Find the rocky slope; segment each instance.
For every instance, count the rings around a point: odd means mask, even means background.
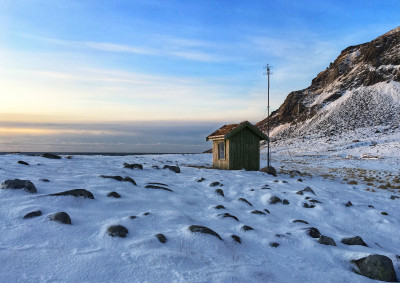
[[[279,109],[271,113],[270,117],[271,129],[271,136],[276,139],[292,137],[303,137],[308,135],[327,136],[351,131],[358,128],[379,126],[392,129],[399,129],[400,119],[400,27],[399,27],[367,43],[349,47],[343,50],[336,60],[314,78],[310,87],[302,90],[291,92]],[[267,118],[256,124],[264,131],[267,130]]]

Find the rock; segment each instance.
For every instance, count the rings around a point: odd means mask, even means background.
[[[226,208],[222,205],[218,205],[213,208],[217,209],[224,209]]]
[[[151,182],[147,184],[152,185],[156,185],[165,186],[169,186],[167,184],[155,182]]]
[[[150,212],[146,212],[142,214],[145,216],[147,216],[151,214]]]
[[[252,212],[251,210],[251,214],[261,215],[265,215],[265,213],[261,211],[257,210],[253,210]]]
[[[229,217],[235,219],[233,220],[239,221],[239,219],[235,216],[228,213],[222,213],[217,215],[223,218],[225,218]]]
[[[276,242],[271,242],[270,244],[269,242],[269,246],[276,248],[280,245],[280,244]]]
[[[386,212],[381,212],[381,214],[386,216],[387,215],[389,214]]]
[[[120,198],[121,196],[121,195],[114,191],[110,192],[107,194],[107,198],[108,197]]]
[[[267,166],[267,167],[262,168],[259,170],[273,176],[277,176],[277,173],[275,168],[271,166]]]
[[[19,164],[30,166],[28,165],[30,164],[24,161],[18,161],[18,165]]]
[[[387,282],[397,282],[397,279],[392,260],[386,256],[374,254],[375,255],[370,255],[366,257],[360,258],[361,259],[350,261],[355,264],[358,269],[354,271],[363,276],[367,277],[371,279],[379,280]]]
[[[23,218],[26,219],[37,217],[42,215],[42,212],[39,210],[35,211],[33,211],[26,214]]]
[[[201,178],[195,181],[200,182],[198,183],[205,181],[203,180],[207,180],[206,179],[202,177],[203,178]]]
[[[369,246],[363,241],[363,239],[359,236],[354,236],[356,237],[348,238],[344,238],[340,241],[344,244],[349,245],[361,245],[367,247]]]
[[[297,192],[295,193],[297,194],[302,195],[305,193],[303,192],[308,192],[313,194],[316,195],[314,191],[308,186],[307,187],[302,190],[301,190]]]
[[[49,219],[52,221],[61,222],[59,223],[67,224],[71,224],[71,219],[69,215],[65,212],[58,212],[49,216]]]
[[[207,227],[198,225],[192,225],[188,227],[188,230],[192,232],[193,233],[199,233],[208,234],[212,235],[216,237],[220,240],[222,240],[222,239],[219,234],[214,231],[211,229]]]
[[[251,206],[253,206],[251,203],[244,198],[239,198],[238,201],[244,202]]]
[[[165,236],[166,235],[164,235],[160,233],[161,234],[156,234],[155,237],[162,243],[166,243],[167,239]]]
[[[310,199],[309,202],[314,203],[322,203],[319,201],[314,199]]]
[[[319,238],[321,235],[318,229],[313,227],[309,228],[307,230],[307,235],[313,238]]]
[[[254,230],[253,228],[247,225],[243,225],[241,228],[241,230],[245,232],[249,231]]]
[[[131,216],[128,218],[132,219],[136,219],[138,217],[136,216]]]
[[[136,182],[131,178],[129,177],[125,177],[121,180],[124,182],[129,182],[136,186],[137,185]]]
[[[345,204],[346,207],[350,207],[354,205],[349,201]]]
[[[2,189],[23,189],[26,191],[30,193],[37,193],[37,190],[35,186],[31,181],[27,180],[13,179],[15,180],[7,180],[2,183],[1,186]]]
[[[155,165],[150,166],[154,169],[159,170],[160,169],[159,166]]]
[[[264,209],[264,211],[268,213],[269,215],[270,213],[270,211],[268,209]]]
[[[391,200],[400,199],[400,197],[399,196],[391,195],[390,198]]]
[[[44,179],[40,179],[40,181],[45,182],[51,182],[47,179],[43,178]]]
[[[298,182],[302,182],[304,181],[300,178],[298,178],[297,180]]]
[[[119,176],[112,176],[100,175],[100,177],[105,178],[113,179],[119,181],[123,181],[123,177]]]
[[[141,164],[132,164],[124,163],[124,168],[132,169],[136,169],[143,170],[143,165]]]
[[[308,203],[303,203],[303,207],[306,208],[313,208],[316,206],[311,204],[310,206]]]
[[[146,185],[145,188],[150,189],[155,189],[168,191],[173,192],[173,190],[168,188],[163,187],[154,185]]]
[[[85,198],[94,199],[94,197],[92,193],[91,192],[84,189],[72,189],[74,190],[70,190],[62,192],[52,194],[48,194],[48,196],[66,196],[68,195],[76,197],[81,197]]]
[[[298,223],[309,224],[307,221],[303,220],[293,220],[293,223]]]
[[[128,229],[125,227],[121,225],[112,225],[107,228],[107,232],[109,236],[114,237],[118,237],[125,238],[128,233]]]
[[[289,205],[289,201],[286,199],[285,199],[281,202],[285,205]]]
[[[212,187],[221,186],[223,185],[221,183],[216,181],[217,182],[213,182],[208,186]]]
[[[239,236],[235,235],[231,235],[231,236],[233,239],[235,241],[241,244],[241,238]]]
[[[51,153],[45,153],[41,155],[42,157],[50,159],[61,159],[61,157],[55,154]]]
[[[224,197],[224,193],[222,189],[216,189],[215,192],[220,195]]]
[[[166,165],[162,168],[164,169],[168,169],[176,173],[180,173],[181,171],[179,167],[177,166]]]
[[[288,181],[284,180],[283,179],[282,183],[288,183]]]
[[[372,205],[368,205],[369,208],[374,208],[374,206]]]
[[[327,236],[321,235],[318,241],[318,243],[326,245],[329,245],[336,246],[336,244],[333,238]]]
[[[275,196],[272,196],[269,201],[269,204],[275,204],[279,202],[283,202],[282,201],[279,197]]]

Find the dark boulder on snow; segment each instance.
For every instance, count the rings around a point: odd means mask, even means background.
[[[67,224],[71,224],[71,219],[69,215],[65,212],[58,212],[49,216],[49,219],[52,221],[61,222],[59,223]]]
[[[226,208],[222,205],[218,205],[213,208],[217,209],[224,209]]]
[[[162,243],[166,243],[167,239],[166,236],[160,233],[161,234],[156,234],[155,237]]]
[[[303,192],[308,192],[313,194],[316,195],[314,191],[308,186],[307,187],[302,190],[301,190],[297,192],[295,193],[297,194],[302,195],[305,193]]]
[[[336,243],[333,238],[327,236],[321,235],[318,241],[318,243],[326,245],[336,246]]]
[[[300,223],[305,224],[309,224],[307,221],[303,220],[293,220],[293,223]]]
[[[181,171],[179,167],[178,166],[166,165],[162,168],[164,169],[168,169],[176,173],[180,173]]]
[[[123,177],[119,176],[114,176],[100,175],[101,178],[113,179],[118,181],[122,181],[123,179]]]
[[[35,211],[33,211],[26,214],[23,218],[26,219],[37,217],[42,215],[42,212],[39,210]]]
[[[350,207],[354,205],[350,202],[352,201],[348,201],[345,205],[346,207]]]
[[[269,242],[269,246],[276,248],[280,245],[280,244],[276,242],[271,242],[270,244]]]
[[[121,225],[112,225],[108,227],[107,230],[108,235],[112,237],[118,237],[125,238],[128,233],[128,229],[125,227]]]
[[[357,267],[354,271],[359,274],[368,278],[388,282],[398,282],[392,260],[386,256],[374,254],[375,255],[370,255],[366,257],[360,258],[361,259],[350,261]]]
[[[272,196],[269,200],[269,204],[273,204],[280,203],[283,201],[278,197],[276,196]]]
[[[24,161],[18,161],[18,164],[29,166],[29,163],[28,163]]]
[[[168,184],[156,182],[150,182],[146,184],[152,185],[167,186],[168,186]]]
[[[253,210],[252,212],[251,210],[251,214],[262,215],[267,215],[265,213],[259,210]]]
[[[141,164],[135,164],[137,163],[132,164],[124,163],[124,168],[132,169],[136,169],[143,170],[143,165]]]
[[[147,185],[144,187],[148,189],[152,189],[163,190],[173,192],[173,190],[171,189],[160,186],[154,185]]]
[[[277,176],[277,173],[275,168],[271,166],[266,167],[262,168],[259,170],[273,176]]]
[[[217,215],[220,217],[225,218],[232,218],[237,221],[239,221],[239,219],[235,216],[228,213],[222,213]]]
[[[72,189],[74,190],[70,190],[62,192],[51,194],[47,195],[50,196],[68,196],[81,197],[85,198],[94,199],[94,197],[92,193],[91,192],[84,189]]]
[[[313,208],[316,206],[312,204],[310,206],[308,203],[303,203],[303,207],[306,208]]]
[[[45,182],[51,182],[47,179],[45,178],[41,178],[43,179],[40,179],[40,181]]]
[[[125,177],[121,180],[124,182],[129,182],[136,186],[137,185],[136,182],[131,178],[129,177]]]
[[[61,157],[55,154],[51,153],[45,153],[41,155],[42,157],[50,159],[61,159]]]
[[[313,238],[320,238],[321,235],[318,229],[313,227],[309,228],[308,228],[306,232],[308,236],[309,236]]]
[[[207,180],[205,178],[201,177],[200,179],[196,180],[196,182],[200,182],[198,183],[205,181],[203,180]]]
[[[240,198],[237,200],[245,203],[246,203],[251,206],[253,206],[249,201],[244,198]]]
[[[288,200],[286,199],[285,199],[281,202],[285,205],[289,205],[290,204]]]
[[[31,193],[37,193],[37,190],[35,186],[30,180],[25,180],[15,179],[13,180],[7,180],[2,183],[1,186],[2,189],[23,189],[28,192]]]
[[[209,187],[210,185],[210,187],[223,186],[220,182],[217,181],[215,182],[210,183]]]
[[[120,194],[114,191],[110,192],[107,194],[107,197],[119,198],[122,196]]]
[[[243,225],[241,228],[241,230],[245,232],[249,231],[254,230],[253,228],[247,225]]]
[[[363,240],[360,236],[354,236],[356,237],[348,238],[344,238],[340,241],[344,244],[349,245],[359,245],[363,246],[368,247],[368,246]]]
[[[198,233],[209,234],[214,236],[221,240],[223,240],[222,239],[219,234],[214,231],[211,229],[207,227],[198,225],[192,225],[188,227],[188,230],[193,233]]]
[[[220,195],[224,197],[224,193],[222,189],[216,189],[215,192]]]
[[[241,238],[239,236],[235,235],[231,235],[232,239],[238,243],[242,244],[241,243]]]

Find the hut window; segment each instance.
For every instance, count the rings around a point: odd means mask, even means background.
[[[225,159],[225,142],[222,142],[218,143],[218,158],[221,159]]]

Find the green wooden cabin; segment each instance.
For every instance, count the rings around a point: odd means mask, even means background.
[[[235,124],[225,125],[211,134],[206,139],[207,141],[212,140],[213,144],[212,150],[213,154],[213,166],[217,168],[231,170],[238,170],[242,169],[251,170],[260,170],[260,141],[269,139],[262,131],[247,121],[245,121],[239,124]]]

